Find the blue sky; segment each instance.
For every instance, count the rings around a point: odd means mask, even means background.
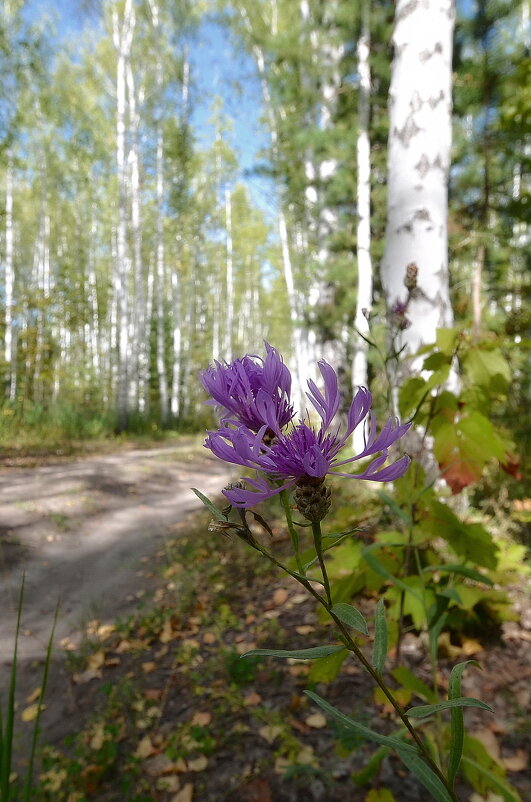
[[[212,104],[216,95],[222,97],[225,115],[232,120],[231,145],[237,153],[240,166],[240,177],[249,189],[256,204],[270,217],[274,214],[275,206],[272,182],[252,174],[259,157],[259,151],[268,145],[268,133],[260,123],[261,105],[261,94],[252,59],[240,50],[234,48],[228,30],[210,19],[202,24],[190,52],[193,80],[195,84],[194,93],[193,122],[199,142],[207,145],[213,140],[214,132],[209,122],[212,112]],[[36,20],[46,15],[52,18],[57,34],[59,48],[62,40],[66,41],[79,34],[85,26],[94,26],[98,24],[97,15],[85,14],[79,10],[82,5],[81,0],[27,0],[26,14],[29,19]]]

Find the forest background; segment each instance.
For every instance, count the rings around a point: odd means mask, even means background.
[[[62,5],[63,18],[38,5],[6,0],[2,6],[0,38],[3,91],[0,102],[0,252],[2,299],[0,317],[2,394],[0,436],[5,445],[15,436],[84,438],[122,430],[145,431],[202,426],[206,414],[196,372],[214,359],[259,352],[266,337],[293,363],[300,390],[312,361],[325,356],[339,371],[348,397],[351,381],[379,385],[378,354],[359,336],[388,329],[394,299],[377,269],[384,255],[387,210],[388,96],[391,77],[394,3],[297,3],[269,0],[258,3],[106,2],[86,8]],[[453,55],[453,142],[449,177],[448,242],[449,277],[442,277],[453,308],[438,317],[500,347],[511,364],[512,390],[504,412],[522,442],[527,381],[521,355],[528,321],[524,265],[526,204],[525,177],[530,152],[525,130],[529,3],[492,0],[485,3],[457,3]],[[415,329],[423,312],[410,307],[402,330]],[[407,264],[396,258],[393,270],[401,287]],[[419,287],[431,280],[418,253]],[[415,342],[435,340],[433,326]]]

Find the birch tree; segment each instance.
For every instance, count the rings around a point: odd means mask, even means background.
[[[410,324],[402,333],[402,340],[412,354],[422,344],[434,341],[436,328],[452,325],[453,317],[449,295],[447,228],[448,202],[448,181],[451,141],[451,109],[452,48],[455,11],[453,0],[398,0],[396,4],[393,43],[394,52],[389,100],[388,184],[388,210],[385,251],[381,266],[381,276],[389,311],[398,303],[404,303],[409,295],[404,283],[408,265],[417,265],[417,286],[410,291],[407,313]]]

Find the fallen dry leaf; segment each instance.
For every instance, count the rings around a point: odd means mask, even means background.
[[[41,688],[40,686],[36,688],[26,697],[25,701],[29,704],[30,704],[38,700],[39,697],[41,692]]]
[[[192,726],[195,725],[199,726],[204,727],[211,723],[212,717],[211,712],[203,712],[197,711],[193,716],[190,723]]]
[[[160,700],[163,694],[163,689],[146,689],[143,694],[144,698],[151,701],[156,701]]]
[[[298,634],[302,635],[306,635],[311,633],[315,631],[315,627],[314,627],[310,625],[300,625],[302,626],[297,626],[295,629]]]
[[[146,735],[140,741],[134,753],[135,756],[141,759],[146,759],[156,753],[157,751],[153,745],[150,736]]]
[[[165,619],[159,638],[160,642],[164,644],[168,643],[178,637],[178,630],[174,629],[171,619]]]
[[[101,670],[97,669],[88,669],[83,672],[79,673],[73,673],[72,679],[75,684],[85,684],[95,679],[101,678],[102,674]]]
[[[24,709],[21,714],[21,720],[24,722],[30,722],[34,720],[37,716],[39,708],[39,703],[34,703]],[[44,710],[44,704],[42,708]]]
[[[171,802],[192,802],[193,798],[193,786],[191,783],[187,783],[173,798],[172,796]]]
[[[95,670],[100,668],[104,665],[105,659],[105,652],[102,650],[94,653],[89,656],[87,662],[87,669]]]
[[[274,606],[280,606],[284,604],[287,600],[289,595],[287,591],[283,588],[278,588],[274,593],[272,599]]]
[[[144,767],[147,774],[152,777],[159,777],[163,775],[171,774],[175,772],[174,764],[170,758],[161,752],[152,757],[147,760]]]
[[[309,727],[316,729],[321,729],[327,725],[327,719],[323,714],[319,713],[315,713],[306,717],[305,722]]]
[[[283,732],[283,728],[278,725],[265,725],[258,730],[259,735],[263,738],[270,744],[272,744],[276,737]]]
[[[157,790],[172,792],[178,791],[180,787],[180,782],[179,778],[175,775],[166,775],[158,778],[156,784]]]
[[[243,642],[235,644],[235,648],[238,654],[243,654],[256,648],[257,646],[256,642]]]
[[[215,635],[214,634],[210,632],[206,632],[203,636],[203,641],[206,645],[210,645],[215,643],[217,639]]]
[[[483,728],[470,733],[471,737],[475,738],[482,743],[488,753],[494,760],[498,761],[500,757],[500,747],[499,742],[494,733],[489,729]]]
[[[262,698],[259,694],[255,692],[251,692],[243,698],[243,702],[246,707],[250,707],[258,705],[262,702]]]
[[[154,671],[156,669],[157,665],[155,662],[151,661],[147,662],[141,663],[141,667],[144,673],[150,673]]]
[[[513,772],[523,771],[527,768],[529,761],[529,756],[523,749],[519,749],[514,755],[503,757],[501,761],[506,770]]]
[[[188,769],[195,772],[201,772],[205,770],[208,765],[208,760],[206,756],[202,755],[195,759],[188,760]]]
[[[483,647],[479,641],[475,639],[463,637],[461,649],[462,649],[462,654],[466,656],[470,656],[484,651]]]

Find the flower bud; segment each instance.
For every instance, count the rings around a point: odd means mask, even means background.
[[[327,514],[331,505],[331,489],[325,485],[323,478],[314,478],[306,477],[298,482],[295,492],[295,500],[297,508],[302,515],[307,519],[313,522],[320,522]]]

